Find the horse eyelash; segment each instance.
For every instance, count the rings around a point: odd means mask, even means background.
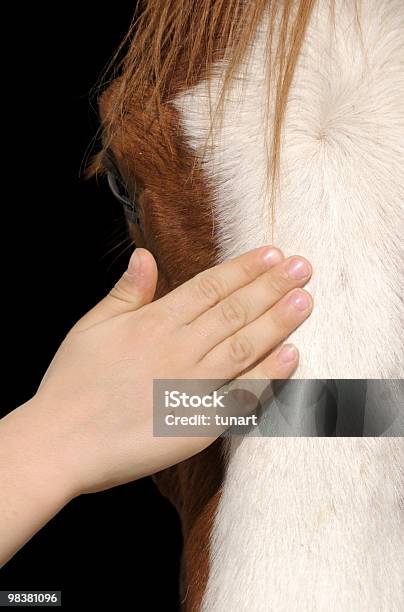
[[[132,223],[137,225],[141,225],[135,196],[134,198],[130,197],[128,189],[119,171],[113,155],[111,151],[107,150],[103,155],[102,164],[103,169],[107,177],[108,184],[113,195],[123,206],[126,218]],[[123,195],[120,188],[121,188],[125,191]]]

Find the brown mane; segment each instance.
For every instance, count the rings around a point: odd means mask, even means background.
[[[115,90],[113,103],[108,114],[103,119],[103,150],[108,147],[131,104],[134,92],[152,118],[160,115],[162,105],[179,91],[190,87],[203,78],[209,78],[213,64],[218,60],[224,59],[222,85],[219,100],[215,108],[211,108],[211,129],[208,140],[215,124],[220,124],[225,96],[234,74],[246,54],[265,11],[269,12],[268,42],[266,50],[267,82],[275,82],[274,97],[274,120],[270,130],[271,137],[267,147],[267,188],[271,193],[271,204],[275,202],[280,160],[281,129],[289,91],[302,42],[315,0],[256,0],[251,2],[243,0],[168,0],[162,4],[145,0],[139,4],[139,12],[108,68],[106,75],[119,77],[119,86]],[[90,174],[98,171],[102,165],[102,151],[91,165]],[[268,107],[270,92],[268,86]]]

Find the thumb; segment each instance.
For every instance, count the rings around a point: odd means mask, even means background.
[[[152,301],[155,293],[157,281],[157,266],[153,255],[145,249],[141,248],[136,248],[131,257],[126,271],[107,296],[101,303],[105,307],[110,307],[119,314],[135,310]]]
[[[127,270],[114,286],[106,297],[102,300],[82,318],[73,328],[76,332],[102,321],[127,312],[134,311],[153,300],[157,283],[157,266],[153,255],[145,249],[141,248],[136,248],[130,259]]]

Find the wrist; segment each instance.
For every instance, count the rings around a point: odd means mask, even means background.
[[[69,480],[63,470],[63,463],[57,450],[57,445],[50,443],[52,436],[46,430],[49,421],[46,417],[47,412],[41,403],[31,400],[13,411],[0,421],[0,567],[60,510],[73,496]]]
[[[17,474],[16,483],[23,490],[26,497],[43,503],[50,508],[55,508],[55,512],[75,497],[75,488],[64,457],[63,446],[54,425],[51,413],[41,397],[36,395],[30,400],[13,411],[0,421],[0,463],[11,475]]]

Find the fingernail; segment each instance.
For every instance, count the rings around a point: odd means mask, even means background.
[[[311,306],[311,300],[310,296],[306,292],[297,290],[298,291],[293,291],[288,300],[291,305],[296,309],[300,311],[303,311],[307,309]]]
[[[283,258],[283,256],[280,250],[272,247],[269,248],[264,252],[263,259],[265,263],[268,267],[272,267],[272,266],[281,262]]]
[[[281,347],[281,348],[276,356],[279,361],[283,363],[289,363],[297,359],[297,351],[296,347],[292,344],[286,344]]]
[[[127,270],[128,275],[134,278],[138,278],[142,276],[142,258],[141,254],[138,249],[135,249],[130,259]]]
[[[286,270],[288,275],[294,279],[299,280],[307,277],[311,272],[311,268],[307,261],[303,259],[293,258],[287,262]]]

